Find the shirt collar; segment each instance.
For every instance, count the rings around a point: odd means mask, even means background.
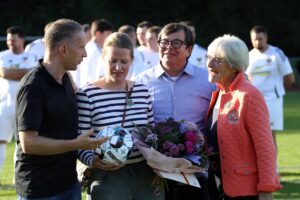
[[[192,76],[194,76],[195,72],[194,71],[193,65],[191,63],[187,62],[186,66],[184,67],[183,72]],[[154,74],[156,78],[157,78],[163,75],[165,72],[161,64],[161,61],[156,67],[154,71]]]
[[[229,88],[230,90],[231,91],[236,90],[240,85],[244,80],[245,82],[245,76],[243,72],[239,72],[234,80],[231,84]]]
[[[246,78],[245,77],[244,72],[239,72],[232,83],[230,84],[229,88],[230,92],[234,91],[235,90],[239,87],[241,83],[245,81]],[[220,89],[220,86],[218,83],[218,88],[217,93]]]
[[[39,61],[38,70],[39,68],[41,72],[43,77],[50,83],[48,84],[50,84],[57,87],[62,87],[65,83],[67,77],[68,77],[67,73],[64,74],[62,80],[62,84],[58,83],[48,71],[43,64],[43,59],[40,59]]]

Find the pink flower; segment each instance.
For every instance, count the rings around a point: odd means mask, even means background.
[[[186,141],[185,144],[186,152],[190,154],[193,153],[194,148],[193,147],[193,143],[189,141]]]
[[[195,132],[191,131],[187,131],[185,134],[185,140],[188,141],[193,142],[191,143],[196,144],[197,140],[197,134],[196,136]]]

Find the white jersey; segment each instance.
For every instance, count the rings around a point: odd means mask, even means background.
[[[284,95],[285,93],[284,84],[284,80],[283,76],[292,73],[292,68],[288,59],[283,52],[278,48],[270,45],[265,52],[261,52],[257,49],[252,49],[249,53],[249,66],[246,71],[246,74],[251,76],[252,84],[257,87],[264,96],[266,100],[274,99]]]
[[[0,67],[10,68],[21,69],[29,69],[35,67],[38,63],[36,58],[33,54],[26,52],[21,53],[23,54],[15,54],[10,51],[11,50],[7,50],[0,52]],[[19,81],[10,80],[6,79],[0,78],[0,113],[2,112],[4,108],[9,108],[14,110],[15,104],[16,95],[19,83]]]
[[[28,52],[34,54],[38,60],[43,58],[44,56],[45,48],[45,44],[42,39],[38,39],[26,45],[25,50],[25,52]]]
[[[159,58],[159,53],[152,50],[148,48],[146,48],[141,52],[142,54],[144,59],[144,63],[148,69],[149,68],[150,68],[155,66],[159,64],[160,59]]]
[[[206,65],[205,56],[207,52],[206,50],[199,45],[198,44],[194,44],[194,45],[191,55],[189,59],[189,62],[198,67],[200,67],[206,69],[207,69]]]
[[[71,73],[75,83],[77,87],[82,87],[94,81],[98,78],[99,78],[101,72],[100,67],[98,64],[99,60],[101,57],[101,50],[95,42],[91,41],[89,41],[86,45],[85,47],[87,55],[83,60],[78,66],[76,71],[72,72]]]
[[[134,81],[137,75],[142,72],[148,69],[144,63],[144,61],[142,53],[135,48],[134,51],[134,57],[133,62],[129,69],[127,76],[127,80],[130,80]]]
[[[137,47],[137,50],[143,53],[143,51],[147,50],[149,48],[145,47],[147,46],[141,45]]]

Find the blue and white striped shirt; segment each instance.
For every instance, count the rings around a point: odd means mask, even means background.
[[[88,85],[79,90],[76,95],[77,99],[78,111],[79,116],[78,125],[78,132],[80,135],[93,127],[95,135],[101,130],[107,127],[120,127],[122,123],[122,119],[125,107],[126,91],[122,90],[113,91],[100,88],[93,85]],[[134,124],[142,127],[153,123],[153,116],[152,105],[147,87],[142,84],[134,84],[132,90],[131,96],[128,98],[134,103],[131,105],[127,105],[124,127],[129,131],[135,129]],[[79,150],[79,160],[87,165],[91,166],[92,159],[95,154],[93,150]],[[144,159],[138,149],[134,148],[129,157],[127,164],[138,162]]]

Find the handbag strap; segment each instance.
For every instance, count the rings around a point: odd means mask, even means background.
[[[125,122],[126,111],[128,102],[128,98],[131,96],[132,90],[132,86],[129,91],[127,80],[125,85],[126,93],[125,104],[122,118],[122,122],[121,126],[122,128]]]

